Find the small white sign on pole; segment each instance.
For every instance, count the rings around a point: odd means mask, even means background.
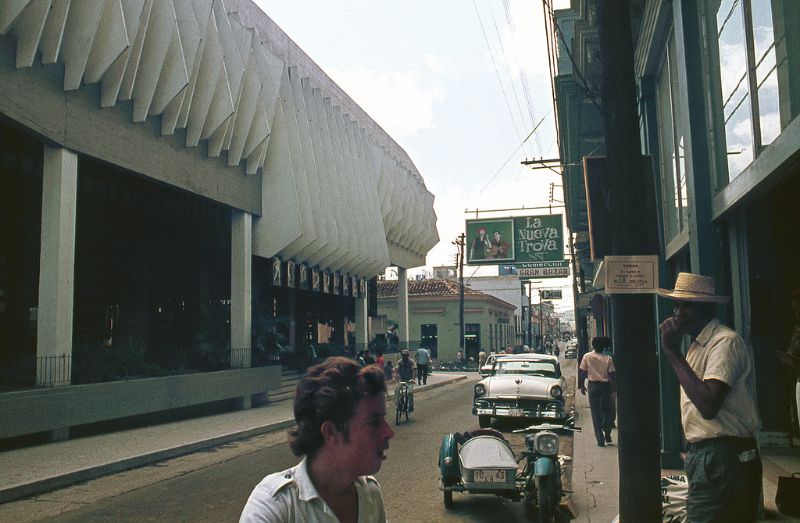
[[[605,272],[605,287],[604,292],[608,294],[638,294],[655,293],[659,285],[658,276],[658,256],[606,256],[604,260]]]

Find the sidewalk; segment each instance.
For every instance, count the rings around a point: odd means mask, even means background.
[[[575,404],[578,415],[578,426],[582,427],[582,432],[574,432],[572,470],[572,487],[573,493],[569,503],[576,516],[573,521],[582,523],[595,522],[611,522],[618,514],[619,471],[617,449],[617,430],[612,431],[613,443],[604,447],[598,447],[593,432],[587,397],[576,391]]]
[[[598,447],[593,434],[587,396],[576,393],[576,408],[579,414],[579,425],[584,430],[575,433],[573,442],[572,481],[573,494],[568,503],[576,517],[573,521],[581,523],[611,523],[619,513],[619,475],[617,445],[617,430],[612,431],[613,444],[605,447]],[[776,489],[777,475],[791,475],[792,471],[800,470],[800,456],[795,449],[773,448],[761,448],[762,460],[764,464],[764,484],[763,491],[766,514],[766,520],[797,521],[793,518],[779,514],[774,501]],[[682,471],[662,470],[662,476],[669,474],[682,474]]]
[[[0,504],[13,500],[61,488],[68,485],[175,457],[229,442],[289,427],[293,424],[293,406],[291,400],[250,409],[180,421],[0,452]],[[433,373],[429,376],[427,385],[416,387],[416,391],[428,390],[466,379],[466,374]]]

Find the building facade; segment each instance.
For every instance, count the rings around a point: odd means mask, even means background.
[[[460,347],[460,291],[458,283],[442,279],[428,279],[408,282],[409,327],[415,340],[419,340],[419,345],[429,348],[434,358],[443,361],[455,361]],[[465,286],[464,291],[464,356],[476,362],[479,351],[499,351],[507,345],[514,345],[517,334],[514,323],[514,311],[518,306],[488,294]],[[378,303],[379,315],[385,318],[389,325],[397,315],[397,281],[378,281]]]
[[[634,69],[637,83],[641,146],[655,190],[659,228],[662,287],[671,285],[679,271],[690,271],[715,277],[719,292],[733,296],[723,318],[745,338],[755,357],[759,407],[763,423],[762,442],[788,442],[799,433],[794,405],[794,372],[780,364],[774,353],[787,349],[794,322],[789,295],[800,286],[800,266],[797,262],[800,233],[800,118],[800,13],[795,2],[785,0],[696,2],[684,0],[642,0],[630,2],[634,41]],[[554,81],[569,222],[580,258],[579,296],[576,309],[577,328],[584,331],[584,344],[589,330],[607,331],[609,314],[601,291],[589,284],[598,265],[589,254],[585,182],[595,174],[583,158],[604,156],[603,127],[599,107],[601,65],[596,22],[596,2],[573,0],[570,9],[555,12],[557,67]],[[665,361],[661,365],[663,461],[675,464],[681,443],[677,401],[678,387]],[[656,299],[658,320],[671,314],[671,304]]]
[[[46,4],[34,1],[13,2],[0,10],[0,428],[0,439],[33,432],[58,432],[75,425],[231,398],[246,408],[254,395],[276,386],[280,374],[268,365],[292,353],[298,362],[309,347],[335,353],[367,340],[367,282],[392,264],[404,270],[423,264],[426,252],[438,242],[432,196],[409,156],[250,0],[165,1]]]

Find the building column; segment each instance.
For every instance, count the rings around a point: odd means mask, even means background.
[[[69,385],[71,381],[71,369],[73,318],[77,185],[78,155],[64,148],[45,145],[43,155],[41,242],[37,321],[37,358],[36,381],[37,386]]]
[[[397,267],[398,281],[398,316],[399,330],[398,334],[401,348],[408,348],[409,336],[409,332],[408,295],[407,268]]]
[[[359,298],[355,298],[355,332],[356,344],[365,348],[368,346],[369,340],[369,320],[368,315],[367,294]]]
[[[237,210],[231,210],[231,297],[230,314],[231,336],[231,368],[246,368],[251,366],[252,291],[252,214]]]

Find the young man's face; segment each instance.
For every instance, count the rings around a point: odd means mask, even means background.
[[[386,457],[385,453],[389,446],[388,441],[395,435],[386,420],[386,408],[385,395],[381,393],[367,397],[358,402],[355,412],[349,423],[349,442],[342,442],[341,452],[349,466],[354,468],[353,473],[358,476],[376,474],[379,470]]]
[[[498,232],[494,232],[494,238],[496,242],[499,242],[501,238],[501,234]]]

